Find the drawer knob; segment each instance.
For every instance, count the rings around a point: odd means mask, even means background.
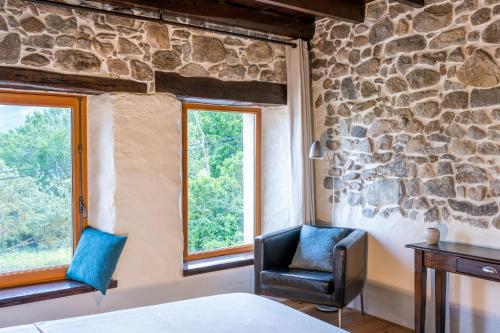
[[[498,274],[498,272],[495,268],[489,267],[483,267],[482,270],[483,272],[493,274]]]

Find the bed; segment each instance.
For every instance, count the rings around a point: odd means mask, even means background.
[[[280,303],[253,294],[235,293],[200,298],[139,308],[66,319],[36,323],[31,325],[0,329],[0,333],[125,333],[162,333],[167,332],[190,333],[227,333],[231,332],[246,333],[275,333],[280,332],[299,333],[345,333],[346,331],[297,311]]]

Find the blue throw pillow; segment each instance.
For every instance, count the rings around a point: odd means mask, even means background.
[[[105,295],[108,287],[127,238],[126,236],[118,236],[103,232],[88,226],[83,232],[77,247],[76,251],[66,274],[66,278],[88,284]]]
[[[295,253],[289,268],[333,272],[333,251],[335,244],[345,237],[347,236],[347,230],[339,228],[323,228],[304,225],[301,229],[299,242]]]

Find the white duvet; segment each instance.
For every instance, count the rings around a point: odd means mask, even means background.
[[[0,333],[158,333],[168,332],[191,333],[278,333],[282,332],[297,333],[341,333],[345,331],[279,303],[265,298],[250,294],[226,294],[139,308],[93,315],[39,323],[33,325],[7,329],[0,329]]]

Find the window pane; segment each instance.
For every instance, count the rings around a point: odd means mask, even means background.
[[[187,150],[188,160],[188,253],[213,250],[249,244],[253,243],[254,233],[255,209],[255,116],[251,114],[246,114],[234,112],[221,112],[188,110],[187,120],[188,145]]]
[[[72,255],[72,173],[71,108],[56,108],[29,106],[0,105],[0,273],[12,272],[68,264]]]

